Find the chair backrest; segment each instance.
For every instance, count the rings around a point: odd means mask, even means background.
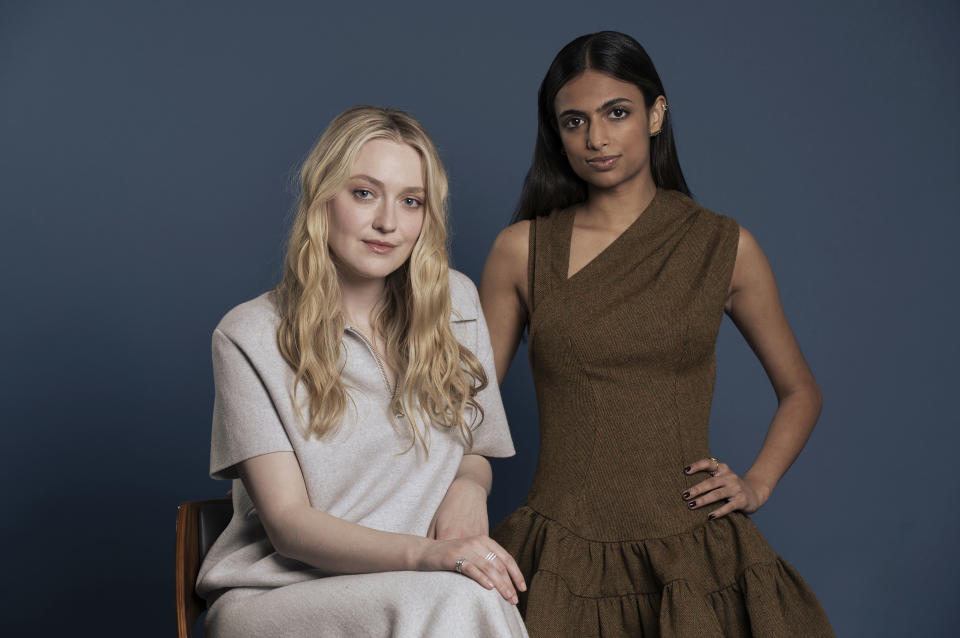
[[[175,592],[178,638],[191,638],[194,624],[205,608],[205,601],[195,593],[195,586],[199,568],[204,556],[228,524],[233,514],[231,499],[215,499],[182,503],[178,508],[176,534],[175,571]]]

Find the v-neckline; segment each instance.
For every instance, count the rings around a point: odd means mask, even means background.
[[[570,259],[576,212],[570,214],[563,244],[564,250],[560,256],[563,269],[564,282],[570,282],[599,261],[606,255],[630,233],[641,224],[645,218],[649,218],[654,204],[660,197],[662,190],[658,188],[654,196],[638,217],[634,220],[618,235],[598,253],[575,272],[570,275]]]

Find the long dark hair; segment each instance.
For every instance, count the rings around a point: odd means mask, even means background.
[[[650,108],[658,96],[665,95],[663,85],[650,57],[639,43],[628,35],[613,31],[604,31],[579,37],[562,48],[551,64],[540,86],[538,97],[538,131],[533,161],[525,180],[513,222],[548,214],[553,210],[565,208],[587,200],[587,184],[574,173],[565,156],[561,155],[562,145],[557,126],[554,104],[557,93],[568,82],[586,70],[592,69],[637,86],[643,94],[646,108]],[[660,134],[650,138],[650,160],[653,179],[658,188],[677,190],[689,196],[690,192],[679,164],[671,123],[671,117],[669,109],[665,114]]]

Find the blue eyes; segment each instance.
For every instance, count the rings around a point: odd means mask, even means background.
[[[355,198],[362,201],[369,201],[375,199],[375,195],[371,190],[359,188],[352,191]],[[411,209],[420,209],[424,204],[421,200],[413,197],[406,197],[401,200],[404,206]]]

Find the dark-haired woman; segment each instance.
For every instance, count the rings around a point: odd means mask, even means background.
[[[498,377],[502,381],[526,325],[540,416],[541,445],[537,472],[526,505],[509,516],[492,535],[515,556],[529,587],[519,599],[531,636],[804,637],[833,635],[823,610],[800,576],[774,553],[746,515],[760,508],[806,443],[820,412],[821,395],[783,313],[771,269],[755,239],[732,219],[704,209],[691,199],[677,159],[666,93],[648,55],[636,41],[621,33],[605,32],[580,37],[562,49],[549,68],[539,92],[539,129],[534,157],[514,223],[499,235],[488,259],[481,284],[481,299],[490,329]],[[780,403],[755,463],[742,475],[710,454],[707,429],[715,370],[714,346],[723,312],[729,314],[766,369]]]

